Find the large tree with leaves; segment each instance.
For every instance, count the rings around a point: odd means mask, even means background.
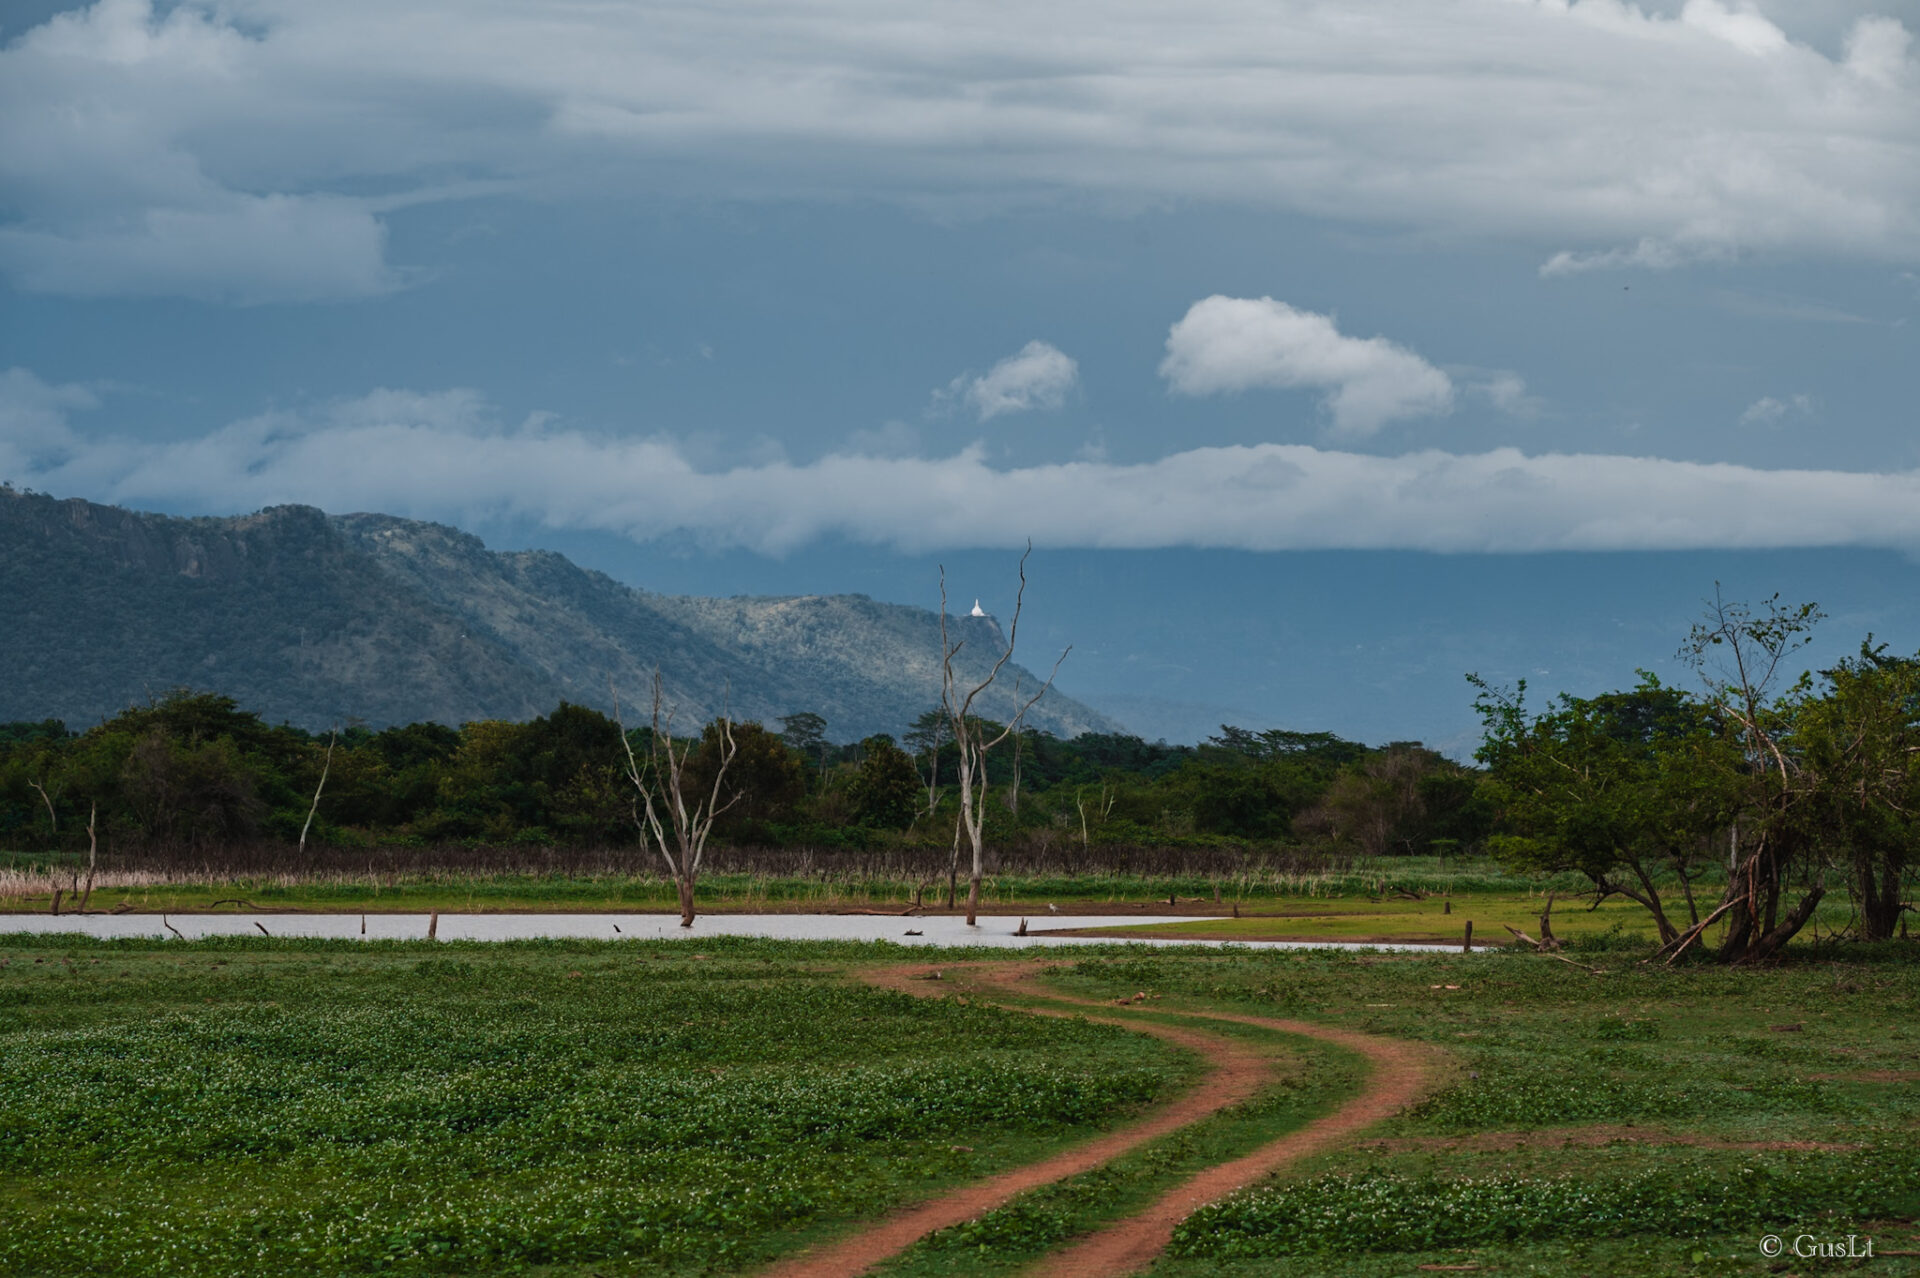
[[[1680,654],[1700,674],[1714,718],[1737,758],[1738,813],[1729,838],[1729,877],[1722,908],[1728,921],[1720,952],[1728,962],[1753,962],[1771,957],[1807,924],[1827,890],[1825,868],[1810,820],[1814,781],[1805,771],[1793,736],[1800,698],[1777,695],[1787,657],[1805,646],[1822,614],[1815,604],[1783,605],[1776,594],[1757,608],[1723,599],[1717,588],[1703,619],[1694,625]]]
[[[1863,940],[1891,939],[1907,909],[1908,875],[1916,863],[1914,848],[1920,840],[1920,658],[1892,656],[1868,637],[1857,657],[1842,661],[1796,688],[1791,698],[1792,746],[1801,796],[1795,815],[1804,841],[1849,882]]]
[[[1694,885],[1715,855],[1718,835],[1729,827],[1737,802],[1738,756],[1729,750],[1708,705],[1645,674],[1635,689],[1584,699],[1563,695],[1537,716],[1527,713],[1524,682],[1508,693],[1472,676],[1485,735],[1477,757],[1491,769],[1484,790],[1500,811],[1504,832],[1488,841],[1494,856],[1516,867],[1550,872],[1575,871],[1588,877],[1598,901],[1617,895],[1641,904],[1651,916],[1665,945],[1683,936],[1674,914],[1683,903],[1690,928],[1702,920]],[[1670,900],[1662,882],[1678,884],[1681,901]]]

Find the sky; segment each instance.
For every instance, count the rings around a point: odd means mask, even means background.
[[[175,513],[234,514],[288,501],[441,520],[505,547],[548,546],[641,587],[704,594],[857,592],[932,606],[942,563],[959,592],[1006,611],[1019,547],[1033,540],[1030,664],[1074,644],[1060,683],[1148,735],[1190,740],[1222,721],[1472,747],[1467,671],[1583,694],[1663,671],[1714,584],[1747,598],[1815,599],[1830,613],[1816,657],[1877,637],[1920,648],[1920,443],[1912,407],[1920,387],[1920,0],[1655,3],[1441,0],[1100,3],[411,0],[39,3],[0,4],[0,479],[41,491]]]

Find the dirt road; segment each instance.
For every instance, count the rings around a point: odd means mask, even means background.
[[[765,1278],[849,1278],[906,1249],[927,1234],[974,1219],[1030,1189],[1088,1171],[1128,1151],[1253,1097],[1272,1077],[1272,1063],[1243,1042],[1205,1029],[1205,1021],[1233,1021],[1332,1042],[1365,1055],[1374,1068],[1363,1091],[1335,1112],[1248,1154],[1198,1173],[1140,1213],[1066,1246],[1035,1267],[1036,1274],[1109,1277],[1143,1269],[1165,1249],[1174,1227],[1194,1209],[1250,1183],[1289,1162],[1345,1140],[1417,1099],[1427,1076],[1428,1052],[1418,1046],[1298,1021],[1218,1013],[1192,1013],[1156,1006],[1151,1010],[1183,1016],[1189,1025],[1172,1027],[1109,1004],[1074,999],[1037,986],[1034,979],[1051,964],[1027,961],[1001,964],[915,965],[861,973],[871,984],[927,998],[953,994],[1021,1001],[1020,1010],[1039,1015],[1080,1016],[1148,1034],[1201,1055],[1209,1069],[1198,1086],[1137,1122],[1044,1159],[904,1209],[855,1234],[779,1262],[765,1272]]]

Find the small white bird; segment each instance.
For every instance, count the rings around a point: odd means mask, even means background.
[[[1050,912],[1056,914],[1060,912],[1056,904],[1048,903],[1047,907]]]

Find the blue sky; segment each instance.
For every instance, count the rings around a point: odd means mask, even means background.
[[[1919,4],[1401,2],[1125,5],[651,3],[106,3],[8,6],[0,33],[0,478],[45,491],[183,513],[233,513],[288,500],[445,520],[506,546],[548,545],[644,587],[705,593],[857,591],[928,604],[940,561],[967,595],[1006,593],[1014,546],[1035,539],[1035,642],[1076,644],[1061,681],[1152,735],[1190,736],[1219,719],[1468,743],[1464,669],[1588,692],[1663,666],[1712,584],[1823,602],[1833,649],[1872,629],[1904,648],[1920,645],[1910,553],[1920,541],[1920,349]]]

